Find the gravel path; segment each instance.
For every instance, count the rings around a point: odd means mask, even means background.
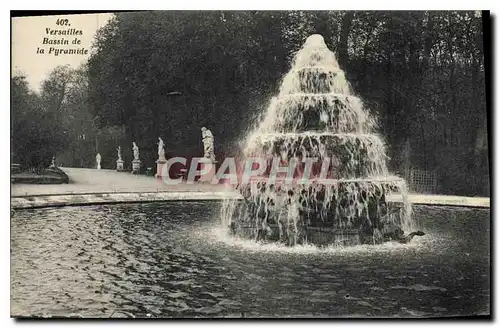
[[[221,198],[220,194],[228,192],[239,197],[239,194],[232,191],[231,187],[227,187],[223,185],[214,185],[207,183],[202,183],[186,184],[185,182],[177,185],[169,185],[154,177],[141,175],[133,175],[128,172],[117,172],[113,170],[104,170],[77,168],[62,168],[70,178],[70,183],[57,185],[15,184],[11,184],[11,196],[25,196],[88,194],[131,193],[162,193],[164,198],[169,198],[164,194],[170,192],[170,193],[180,195],[188,195],[178,193],[191,193],[194,200],[197,197],[213,197],[217,199]],[[486,197],[469,197],[446,195],[437,195],[409,194],[409,200],[414,204],[441,205],[449,205],[475,207],[490,207],[490,199]],[[401,195],[392,195],[388,201],[401,201]]]
[[[113,170],[103,170],[79,168],[61,168],[69,177],[71,183],[65,184],[46,185],[26,184],[11,184],[11,196],[47,195],[60,194],[89,193],[138,192],[199,192],[218,192],[226,190],[225,186],[201,183],[189,184],[183,183],[176,185],[169,185],[151,176],[137,175],[133,175],[129,172],[117,172]]]

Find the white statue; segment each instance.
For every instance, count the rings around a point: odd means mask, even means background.
[[[210,159],[211,161],[215,161],[214,148],[214,137],[210,130],[205,127],[202,127],[201,132],[202,130],[202,140],[204,147],[204,157]]]
[[[158,152],[159,160],[166,160],[165,156],[164,143],[164,142],[161,137],[159,137],[158,148]]]
[[[133,142],[133,148],[134,160],[139,161],[139,148],[135,142]]]
[[[101,157],[100,153],[97,153],[96,158],[97,165],[97,169],[100,170],[101,168]]]
[[[124,163],[121,156],[121,146],[118,146],[117,150],[117,154],[118,158],[116,162],[117,168],[115,169],[119,172],[123,171],[123,167]]]
[[[119,145],[117,149],[118,161],[122,161],[121,152],[121,148]]]
[[[51,167],[55,167],[56,166],[55,163],[55,156],[53,156],[51,164]]]

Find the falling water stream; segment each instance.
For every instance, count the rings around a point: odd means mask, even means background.
[[[232,227],[234,234],[245,235],[252,239],[260,239],[265,231],[272,235],[271,225],[277,226],[279,231],[278,240],[287,242],[292,245],[311,241],[311,236],[306,233],[303,227],[310,230],[311,226],[328,227],[341,231],[363,229],[373,235],[385,226],[397,226],[406,231],[414,228],[405,180],[389,174],[386,163],[387,159],[385,145],[382,139],[376,132],[376,121],[364,107],[362,100],[353,95],[344,73],[340,68],[333,52],[328,49],[321,35],[311,35],[296,54],[289,72],[284,76],[278,95],[273,98],[254,130],[245,136],[242,147],[244,157],[276,158],[283,162],[294,161],[299,164],[309,157],[328,163],[326,175],[312,175],[308,184],[282,184],[261,180],[253,180],[239,184],[239,189],[245,198],[243,204],[233,200],[226,201],[221,212],[223,226]],[[395,210],[387,207],[384,197],[392,192],[402,194],[403,204]],[[325,183],[325,178],[329,178],[329,183]]]

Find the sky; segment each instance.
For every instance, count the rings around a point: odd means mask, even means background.
[[[14,75],[20,72],[25,74],[30,85],[33,89],[39,91],[41,83],[56,66],[69,64],[72,68],[77,68],[89,58],[91,47],[96,31],[101,27],[105,25],[112,16],[112,14],[105,13],[103,14],[89,14],[46,16],[18,17],[12,19],[12,71]],[[55,56],[53,51],[50,55],[48,51],[50,47],[69,49],[77,49],[84,48],[88,50],[88,55],[71,54]],[[47,34],[47,28],[54,30],[67,30],[71,29],[82,30],[82,35],[75,36],[63,35],[55,35]],[[61,45],[43,44],[43,39],[47,37],[52,40],[60,40],[63,38],[69,41],[70,45]],[[72,41],[76,38],[81,39],[81,44],[73,46]],[[37,54],[37,48],[45,48],[45,54]]]

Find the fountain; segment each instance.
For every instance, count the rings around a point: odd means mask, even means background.
[[[290,245],[309,243],[317,245],[347,245],[383,242],[392,239],[407,241],[412,237],[402,235],[404,230],[413,229],[411,217],[411,206],[408,201],[405,180],[388,174],[384,141],[375,133],[376,121],[363,107],[362,101],[353,94],[333,53],[327,47],[322,36],[317,34],[310,36],[295,56],[291,70],[284,76],[278,95],[272,99],[262,119],[253,131],[246,137],[241,149],[245,158],[253,157],[274,158],[286,163],[292,160],[301,163],[307,158],[315,158],[327,164],[327,170],[318,175],[318,168],[313,166],[307,183],[282,183],[271,181],[264,174],[262,179],[253,179],[239,184],[238,188],[245,201],[227,200],[222,208],[223,224],[227,226],[234,235],[259,241],[272,241]],[[392,193],[402,194],[403,203],[388,203],[385,198]],[[303,172],[304,168],[298,167],[294,172]],[[424,234],[419,231],[410,236]]]

